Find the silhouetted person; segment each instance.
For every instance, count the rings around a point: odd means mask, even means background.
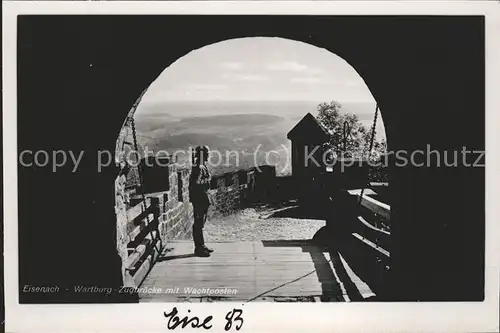
[[[209,190],[211,177],[210,173],[206,164],[209,154],[209,150],[207,146],[197,146],[195,153],[195,160],[191,172],[189,186],[189,190],[190,200],[193,205],[194,214],[193,237],[195,248],[195,255],[199,256],[208,257],[213,250],[205,246],[203,234],[203,229],[207,218],[207,214],[210,203],[207,191]]]

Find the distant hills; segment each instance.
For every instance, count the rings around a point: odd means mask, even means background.
[[[180,122],[188,126],[221,126],[225,127],[244,126],[254,126],[269,125],[273,123],[283,122],[284,118],[275,115],[261,114],[230,114],[228,115],[218,115],[208,116],[190,117],[181,119]]]
[[[257,164],[266,164],[266,152],[274,152],[273,163],[278,163],[277,171],[281,170],[285,173],[290,172],[290,168],[286,165],[290,142],[286,137],[289,130],[307,113],[317,114],[316,108],[319,103],[308,101],[303,102],[273,101],[229,101],[205,102],[196,101],[192,102],[176,102],[148,105],[140,105],[135,117],[136,127],[140,144],[155,152],[162,150],[172,152],[183,150],[200,145],[206,145],[224,155],[225,151],[238,152],[239,156],[239,165],[234,165],[235,160],[227,161],[223,157],[223,164],[215,168],[215,173],[225,172],[240,168],[253,166]],[[350,105],[343,105],[343,111],[357,114],[360,120],[369,122],[372,116],[374,106],[369,103],[359,103]]]
[[[257,113],[285,117],[297,117],[304,116],[308,111],[315,115],[317,112],[317,107],[321,102],[331,102],[327,100],[315,101],[283,101],[277,100],[267,101],[251,100],[237,101],[217,100],[215,101],[177,101],[140,103],[136,115],[139,117],[147,116],[148,117],[158,115],[167,114],[171,117],[180,119],[181,118],[190,117],[239,114],[253,114]],[[375,107],[375,102],[353,101],[344,102],[340,101],[343,111],[356,114],[362,119],[366,114],[369,118],[373,114]]]

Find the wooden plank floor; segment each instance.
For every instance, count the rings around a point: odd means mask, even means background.
[[[348,290],[355,287],[362,297],[374,296],[370,289],[350,268],[341,256],[330,257],[330,253],[305,241],[268,241],[207,243],[215,251],[210,258],[194,257],[192,241],[177,241],[167,245],[168,250],[162,255],[140,287],[140,302],[171,302],[240,301],[349,301]]]

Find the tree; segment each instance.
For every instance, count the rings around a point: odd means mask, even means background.
[[[367,128],[361,123],[356,115],[347,113],[340,113],[342,106],[338,101],[332,101],[329,103],[322,103],[317,106],[318,114],[317,119],[328,131],[330,138],[327,144],[328,148],[335,152],[339,156],[359,158],[366,157],[376,159],[387,152],[387,145],[385,140],[380,140],[374,139],[371,155],[369,154],[370,146],[370,142],[372,134],[372,128]]]

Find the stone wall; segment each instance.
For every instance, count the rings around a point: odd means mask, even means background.
[[[117,219],[117,226],[116,241],[117,251],[121,259],[122,263],[121,271],[123,279],[123,285],[129,287],[134,286],[133,280],[126,270],[126,263],[128,256],[127,245],[129,239],[127,229],[128,219],[127,210],[128,206],[127,204],[128,198],[125,190],[126,188],[126,174],[120,174],[115,181],[115,188],[116,192],[115,197],[115,212]]]
[[[169,176],[170,190],[162,193],[158,195],[160,202],[160,210],[161,214],[159,228],[162,241],[165,243],[175,239],[185,238],[191,229],[193,221],[193,209],[189,199],[189,193],[188,189],[190,173],[188,169],[175,169],[175,165],[170,165],[171,171]]]
[[[246,194],[249,187],[246,182],[246,179],[240,179],[242,175],[246,175],[252,171],[241,170],[241,171],[228,173],[213,177],[211,184],[211,190],[209,191],[211,199],[211,205],[208,213],[209,217],[220,215],[224,216],[229,215],[241,208],[246,198]]]
[[[209,209],[209,217],[213,217],[218,215],[227,216],[243,208],[259,202],[268,201],[275,197],[276,187],[276,177],[275,168],[271,166],[260,166],[223,174],[212,177],[211,188],[210,192],[212,200],[212,204]]]

